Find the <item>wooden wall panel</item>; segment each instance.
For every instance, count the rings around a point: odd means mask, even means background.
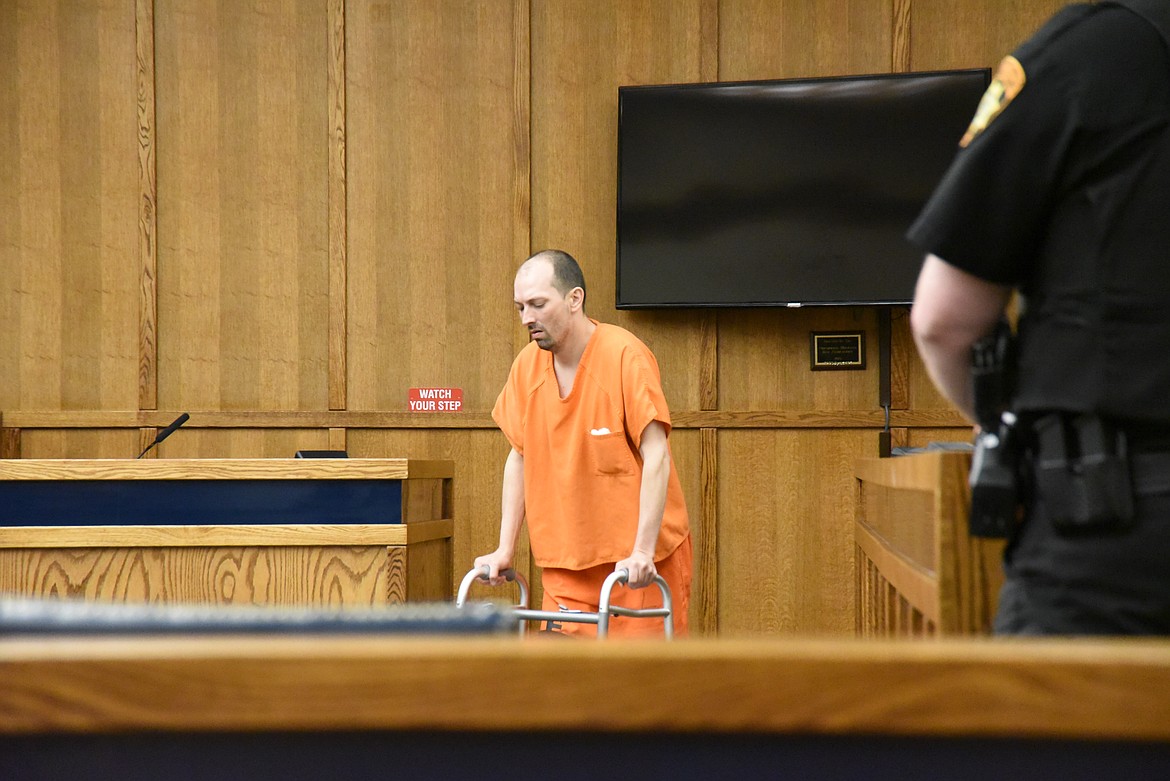
[[[146,458],[291,458],[299,450],[332,449],[328,429],[265,428],[229,428],[201,429],[188,423],[184,428],[151,450]],[[30,428],[22,431],[21,458],[134,458],[153,441],[157,429],[130,429],[108,429],[90,428],[74,429]]]
[[[588,285],[587,311],[594,317],[628,327],[649,345],[658,358],[668,399],[674,409],[699,408],[699,351],[703,332],[697,313],[615,313],[615,231],[618,86],[696,81],[704,77],[704,37],[718,34],[703,24],[706,4],[698,0],[604,0],[586,3],[569,0],[551,0],[534,4],[532,22],[532,241],[534,249],[559,248],[572,253],[582,265]]]
[[[720,317],[720,350],[719,373],[720,407],[731,410],[868,410],[879,408],[879,377],[877,309],[862,307],[814,308],[796,310],[774,310],[736,311]],[[810,334],[817,331],[864,331],[866,343],[866,366],[864,370],[812,371],[810,367]]]
[[[159,406],[166,408],[289,410],[327,408],[328,240],[327,16],[325,0],[285,3],[158,0],[155,11],[156,37],[158,216]]]
[[[54,596],[119,602],[236,604],[249,605],[352,606],[384,604],[387,587],[387,552],[384,546],[356,547],[324,546],[282,547],[235,547],[194,546],[188,547],[0,549],[0,590],[25,596]],[[184,573],[177,583],[174,573]]]
[[[135,458],[145,445],[140,446],[137,429],[121,429],[82,428],[78,429],[26,429],[21,432],[19,458]]]
[[[689,611],[691,636],[714,635],[716,627],[715,617],[704,610],[706,596],[716,593],[717,587],[718,568],[713,561],[705,560],[702,554],[714,541],[711,534],[714,530],[717,518],[713,517],[704,501],[703,469],[704,465],[703,431],[695,429],[674,429],[670,435],[671,454],[679,476],[688,512],[694,550],[694,563],[690,612]]]
[[[511,293],[514,270],[527,251],[527,210],[527,4],[522,2],[399,0],[381,3],[355,2],[347,7],[348,261],[348,408],[405,410],[410,387],[461,387],[466,410],[490,410],[513,355],[514,312]]]
[[[496,429],[396,430],[353,429],[348,432],[350,456],[381,458],[400,457],[407,452],[412,459],[431,459],[452,460],[455,465],[454,491],[453,578],[456,589],[463,575],[471,569],[474,558],[495,549],[499,539],[500,496],[504,462],[509,448],[504,436]],[[532,580],[526,544],[517,556],[516,567]]]
[[[718,596],[720,637],[798,633],[849,635],[853,632],[853,552],[854,464],[859,454],[876,454],[877,433],[854,430],[751,431],[720,431],[718,444],[719,484]]]
[[[271,428],[212,428],[200,429],[190,423],[150,451],[150,457],[165,458],[292,458],[298,450],[316,450],[331,449],[328,430],[322,429]],[[148,445],[153,439],[152,434],[141,447]]]
[[[137,283],[132,251],[135,246],[137,181],[134,61],[135,54],[134,5],[116,0],[85,0],[69,3],[0,3],[0,409],[117,409],[137,406]]]
[[[994,67],[1002,57],[1010,53],[1058,9],[1068,4],[1065,0],[964,0],[955,3],[912,0],[910,14],[911,70],[928,70],[944,68]]]
[[[891,0],[720,0],[720,40],[719,79],[725,81],[822,76],[890,72],[893,23]]]
[[[25,196],[20,187],[20,167],[17,159],[20,148],[20,105],[22,92],[19,79],[19,52],[20,28],[17,23],[17,6],[12,3],[0,4],[0,268],[4,273],[0,280],[0,334],[15,334],[21,331],[19,314],[22,303],[18,279],[21,274],[21,204]],[[0,409],[9,409],[20,406],[20,339],[0,337]]]

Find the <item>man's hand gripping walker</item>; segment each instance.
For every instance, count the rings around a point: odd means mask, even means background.
[[[655,575],[655,583],[661,591],[663,604],[660,608],[634,609],[611,605],[611,594],[615,585],[628,583],[628,571],[623,569],[613,572],[604,580],[599,597],[599,609],[597,613],[570,611],[565,612],[528,609],[529,591],[528,583],[521,574],[512,569],[501,570],[500,575],[510,582],[515,582],[519,589],[519,600],[514,610],[519,622],[519,634],[525,635],[528,620],[597,624],[597,638],[602,639],[608,635],[610,616],[619,616],[639,618],[664,618],[664,635],[667,640],[673,637],[672,599],[670,590],[662,575]],[[455,604],[457,608],[463,608],[473,581],[487,582],[489,568],[485,565],[467,572],[462,581]]]

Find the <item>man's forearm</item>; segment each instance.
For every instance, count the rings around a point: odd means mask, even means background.
[[[524,485],[524,465],[523,456],[513,449],[509,454],[505,464],[501,496],[501,517],[499,550],[514,556],[525,514]]]
[[[664,510],[670,471],[670,458],[664,429],[660,429],[648,438],[644,433],[642,450],[643,466],[640,491],[639,514],[634,550],[653,557],[656,547]]]

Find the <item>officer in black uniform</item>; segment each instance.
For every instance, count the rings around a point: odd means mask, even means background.
[[[1170,3],[1165,0],[1109,0],[1066,7],[999,66],[951,168],[907,236],[928,253],[919,278],[910,322],[928,373],[943,393],[974,421],[970,359],[972,345],[993,330],[1014,290],[1019,292],[1018,375],[1013,408],[1020,420],[1023,521],[1010,539],[995,631],[1004,634],[1170,634]]]

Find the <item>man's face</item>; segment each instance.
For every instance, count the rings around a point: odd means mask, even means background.
[[[570,329],[572,311],[570,307],[571,296],[562,295],[553,284],[553,272],[551,263],[540,261],[526,263],[518,272],[514,284],[514,302],[523,325],[529,330],[530,336],[542,349],[553,351],[563,342]]]

